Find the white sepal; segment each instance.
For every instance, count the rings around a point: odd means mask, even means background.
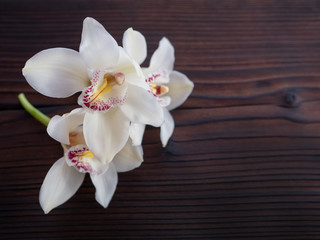
[[[57,161],[53,165],[48,172],[41,187],[39,196],[40,204],[43,210],[47,214],[54,208],[62,204],[72,197],[76,192],[79,188],[84,180],[85,174],[79,172],[74,168],[67,165],[64,156]]]
[[[129,134],[132,141],[132,144],[135,146],[141,145],[142,143],[144,133],[146,125],[144,124],[135,123],[131,123],[130,127],[130,131]]]
[[[116,169],[113,163],[109,163],[109,167],[107,171],[102,174],[98,175],[90,175],[92,181],[96,189],[95,197],[97,202],[105,208],[108,206],[111,200],[116,188],[118,181],[118,177]]]
[[[167,38],[163,37],[160,41],[159,43],[159,47],[157,49],[153,54],[150,60],[150,64],[149,67],[146,72],[148,74],[157,72],[161,70],[164,70],[169,73],[173,70],[174,63],[175,59],[174,54],[174,48],[170,42]]]
[[[81,91],[89,85],[89,77],[87,73],[86,66],[79,53],[71,49],[61,48],[53,48],[51,49],[43,50],[32,57],[27,61],[22,71],[24,76],[29,84],[37,91],[46,96],[60,98],[68,97],[79,91]]]
[[[87,17],[83,22],[83,27],[81,41],[79,51],[81,55],[84,59],[88,68],[96,70],[101,70],[112,69],[116,64],[118,60],[119,56],[119,50],[118,45],[114,38],[110,35],[100,23],[93,18]]]
[[[124,32],[123,39],[123,47],[128,54],[139,64],[141,64],[145,59],[147,55],[147,46],[145,38],[140,32],[136,31],[131,28],[129,28]]]
[[[122,150],[114,157],[113,161],[112,161],[116,168],[117,172],[125,172],[130,171],[140,166],[143,161],[143,150],[141,145],[137,146],[133,146],[131,141],[130,138]]]
[[[161,126],[160,131],[160,137],[163,147],[165,147],[166,146],[169,139],[172,136],[175,124],[174,125],[174,120],[168,110],[164,108],[164,122]]]
[[[188,77],[185,75],[177,71],[173,71],[170,75],[170,81],[167,85],[169,89],[168,95],[171,99],[171,103],[167,107],[168,111],[176,108],[182,104],[188,97],[191,93],[193,89],[194,85],[192,81],[190,81]]]

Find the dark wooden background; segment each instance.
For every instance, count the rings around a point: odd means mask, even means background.
[[[206,0],[178,1],[80,0],[48,1],[36,0],[22,1],[0,0],[0,216],[0,239],[287,239],[320,239],[320,1],[310,0],[277,1],[267,0],[243,1],[239,0],[215,1]],[[17,100],[17,93],[24,92],[32,103],[51,116],[63,113],[75,107],[77,95],[66,99],[54,99],[41,96],[28,85],[21,73],[24,63],[34,54],[44,49],[55,47],[65,47],[78,50],[83,20],[87,16],[94,17],[104,25],[121,45],[122,33],[129,27],[139,30],[146,36],[148,44],[148,61],[162,36],[168,37],[175,47],[176,53],[175,69],[188,75],[195,85],[192,95],[181,107],[172,112],[176,122],[175,132],[167,147],[161,148],[158,129],[148,128],[144,141],[145,161],[141,167],[131,172],[119,174],[119,185],[108,209],[104,209],[94,200],[94,188],[88,175],[78,193],[65,204],[52,211],[49,215],[44,215],[38,203],[39,189],[49,168],[63,154],[60,145],[47,136],[45,128],[33,119],[22,109]]]

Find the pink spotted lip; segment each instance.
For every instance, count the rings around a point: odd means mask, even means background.
[[[161,97],[167,93],[168,93],[169,89],[167,86],[162,84],[162,82],[167,82],[162,80],[169,78],[168,77],[167,71],[163,70],[162,71],[150,74],[148,76],[145,80],[145,82],[149,84],[150,89],[147,91],[152,94],[153,94],[153,96],[157,98],[160,105],[164,107],[168,105],[168,99],[170,97],[166,97],[167,99],[162,99]]]
[[[127,85],[125,81],[125,75],[119,72],[114,74],[101,71],[94,71],[91,81],[91,85],[83,91],[79,98],[79,104],[85,107],[95,111],[106,111],[113,107],[123,104],[127,98]]]
[[[67,164],[74,167],[80,172],[85,173],[89,173],[94,175],[98,175],[101,174],[101,171],[94,169],[93,165],[95,160],[93,155],[86,145],[78,145],[73,147],[72,147],[66,152],[65,156]]]
[[[160,70],[160,71],[149,74],[147,78],[145,80],[146,83],[153,83],[161,81],[159,82],[164,83],[165,83],[169,81],[168,78],[169,80],[169,75],[167,71],[165,70]]]
[[[153,74],[152,74],[145,79],[145,82],[150,83],[154,81],[162,75],[159,73],[155,73]]]

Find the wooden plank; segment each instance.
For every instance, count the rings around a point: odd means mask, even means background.
[[[0,0],[0,93],[2,97],[0,106],[0,239],[240,239],[276,239],[280,240],[309,239],[318,239],[320,232],[320,130],[319,91],[320,87],[319,20],[320,6],[317,0],[304,1],[238,0],[223,1],[191,0],[137,1],[117,0],[78,1],[74,0],[54,1],[22,1]],[[163,36],[167,36],[175,47],[175,69],[184,73],[195,83],[194,91],[188,100],[180,107],[172,112],[176,126],[174,133],[166,148],[162,149],[159,137],[159,130],[148,126],[143,142],[145,160],[141,167],[133,171],[119,174],[118,187],[109,207],[104,210],[94,199],[95,190],[88,175],[79,191],[69,201],[54,210],[48,215],[44,215],[38,202],[39,189],[49,168],[63,153],[61,146],[47,135],[45,128],[23,111],[17,99],[19,93],[24,92],[32,103],[50,116],[67,112],[77,107],[77,94],[65,99],[56,99],[42,96],[30,87],[23,77],[21,71],[26,61],[39,51],[54,47],[64,47],[78,50],[82,28],[82,20],[89,15],[102,23],[120,44],[123,32],[130,26],[146,35],[148,46],[148,56],[143,66],[147,66],[151,56]]]

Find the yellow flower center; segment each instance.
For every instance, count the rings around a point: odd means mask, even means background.
[[[167,86],[160,84],[154,83],[160,79],[164,78],[164,79],[168,78],[168,75],[166,71],[165,70],[161,70],[163,71],[153,73],[148,75],[148,76],[145,80],[149,85],[153,94],[158,97],[159,97],[169,92],[169,88]]]
[[[150,86],[152,90],[156,95],[160,97],[161,96],[169,92],[169,88],[167,86],[163,85],[156,84],[152,83],[149,83]]]

